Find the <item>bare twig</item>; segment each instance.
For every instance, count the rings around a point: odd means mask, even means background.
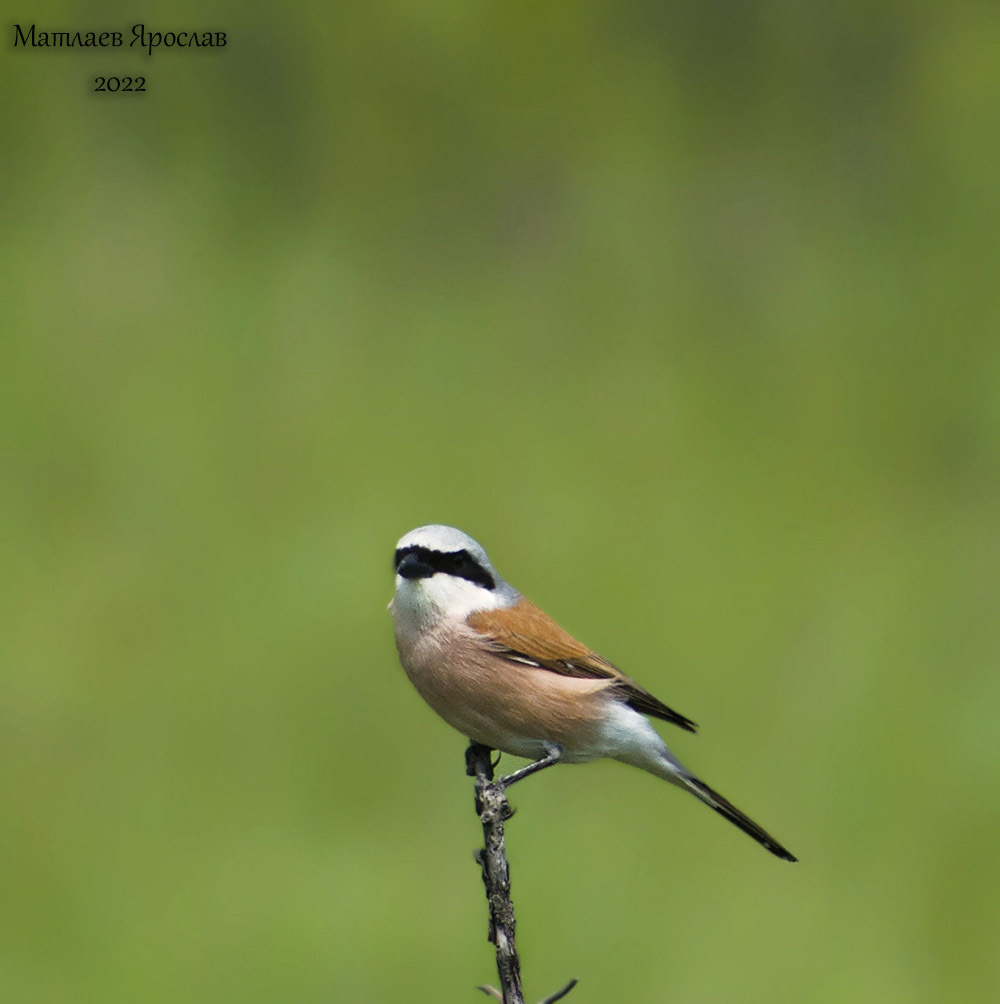
[[[475,776],[476,807],[483,829],[485,847],[475,855],[481,867],[489,909],[489,941],[495,945],[502,1004],[524,1004],[519,961],[515,945],[515,916],[510,894],[509,868],[506,856],[504,822],[512,815],[503,788],[493,782],[494,773],[491,749],[473,742],[466,752],[467,772]]]
[[[481,867],[490,916],[488,939],[496,947],[496,958],[501,990],[485,985],[477,988],[505,1004],[524,1004],[519,958],[515,946],[515,915],[510,893],[510,879],[505,843],[505,822],[513,815],[502,784],[494,782],[494,765],[490,748],[472,742],[466,752],[467,774],[475,777],[476,808],[483,830],[485,847],[476,853],[476,859]],[[541,1004],[552,1004],[565,996],[577,984],[575,978],[566,987],[545,999]]]

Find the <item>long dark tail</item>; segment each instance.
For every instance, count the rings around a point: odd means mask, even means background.
[[[708,806],[752,837],[773,854],[786,861],[795,862],[799,860],[764,830],[722,796],[707,785],[693,777],[685,777],[683,780],[686,787]]]

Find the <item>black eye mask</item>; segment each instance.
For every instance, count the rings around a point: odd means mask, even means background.
[[[495,590],[496,583],[492,575],[485,569],[464,549],[453,552],[442,552],[415,545],[398,549],[395,553],[394,569],[399,572],[402,561],[411,555],[419,561],[420,565],[429,569],[431,574],[442,573],[466,579],[491,591]],[[421,575],[406,577],[422,577]]]

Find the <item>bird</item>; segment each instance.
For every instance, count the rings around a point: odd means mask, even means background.
[[[532,760],[497,782],[505,788],[536,772],[559,763],[575,764],[608,758],[638,767],[694,795],[782,860],[793,862],[798,859],[771,835],[679,762],[650,721],[653,717],[693,733],[697,724],[663,703],[602,656],[575,638],[498,574],[482,546],[468,534],[452,526],[431,523],[409,531],[397,543],[394,556],[395,590],[389,607],[394,623],[394,637],[401,665],[418,692],[439,716],[471,741],[493,750]]]

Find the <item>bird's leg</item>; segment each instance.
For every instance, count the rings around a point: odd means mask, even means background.
[[[557,763],[561,758],[564,750],[558,745],[553,745],[548,750],[545,756],[497,780],[496,784],[505,789],[528,776]]]
[[[465,753],[466,765],[466,772],[468,776],[477,776],[476,766],[477,760],[481,757],[495,769],[496,763],[491,763],[493,750],[474,741],[470,740],[470,744]],[[489,775],[492,778],[492,768]]]

